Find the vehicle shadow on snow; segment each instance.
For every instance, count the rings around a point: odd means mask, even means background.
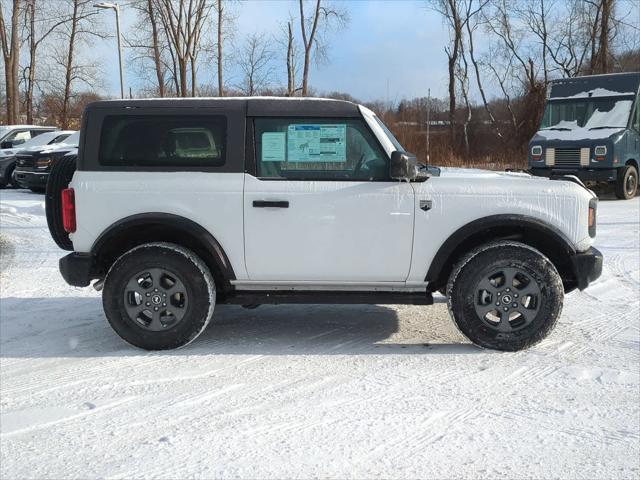
[[[99,298],[80,298],[67,297],[63,298],[4,298],[0,326],[0,358],[95,357],[164,355],[182,356],[245,355],[309,355],[470,354],[486,352],[470,344],[456,331],[443,306],[429,307],[391,307],[382,305],[298,305],[264,306],[251,310],[236,306],[221,305],[216,308],[213,321],[194,343],[181,349],[161,352],[147,352],[128,345],[115,334],[104,317]],[[400,333],[400,321],[397,308],[406,313],[407,317]],[[28,304],[29,315],[23,314]],[[393,341],[397,333],[400,341]]]

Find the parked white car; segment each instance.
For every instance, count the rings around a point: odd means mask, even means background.
[[[547,336],[561,312],[564,292],[584,288],[601,274],[602,256],[594,247],[597,198],[575,178],[541,179],[524,174],[463,172],[434,174],[417,164],[371,110],[350,102],[320,99],[230,98],[206,99],[110,101],[93,103],[85,111],[77,160],[62,160],[54,164],[47,189],[47,211],[51,234],[61,247],[75,251],[60,260],[61,273],[70,285],[103,287],[103,305],[110,324],[123,339],[146,350],[182,347],[195,339],[211,321],[216,303],[250,305],[281,303],[382,303],[431,304],[436,290],[446,294],[453,319],[467,337],[480,346],[504,350],[523,349]]]

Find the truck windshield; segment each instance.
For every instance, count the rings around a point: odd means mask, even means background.
[[[582,127],[587,129],[606,128],[626,128],[633,102],[633,97],[617,97],[615,98],[590,98],[571,100],[550,100],[546,105],[540,129],[565,130],[571,130]]]

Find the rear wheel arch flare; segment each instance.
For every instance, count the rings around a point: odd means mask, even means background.
[[[133,248],[142,244],[152,242],[170,242],[191,250],[202,259],[210,270],[219,288],[223,289],[229,286],[229,282],[236,278],[231,264],[223,248],[214,236],[207,230],[199,224],[182,216],[158,212],[133,215],[122,219],[109,226],[98,238],[91,247],[91,253],[95,256],[100,273],[105,274],[112,263],[121,255]]]
[[[634,166],[638,172],[639,169],[640,171],[639,165],[637,160],[632,158],[632,159],[627,160],[625,164],[626,165]]]
[[[432,261],[425,279],[430,285],[429,290],[434,291],[445,286],[456,263],[471,250],[482,244],[498,240],[513,239],[535,248],[549,258],[562,277],[567,291],[574,289],[574,275],[570,261],[570,256],[575,254],[575,249],[567,237],[556,228],[538,219],[524,215],[512,215],[506,214],[485,217],[475,220],[461,227],[448,237],[438,250]]]

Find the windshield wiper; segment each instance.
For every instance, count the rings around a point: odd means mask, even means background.
[[[611,128],[623,128],[625,127],[617,126],[598,126],[596,127],[592,127],[588,129],[591,130],[604,129]]]
[[[564,127],[548,127],[541,130],[549,130],[566,131],[571,131],[572,129]]]

